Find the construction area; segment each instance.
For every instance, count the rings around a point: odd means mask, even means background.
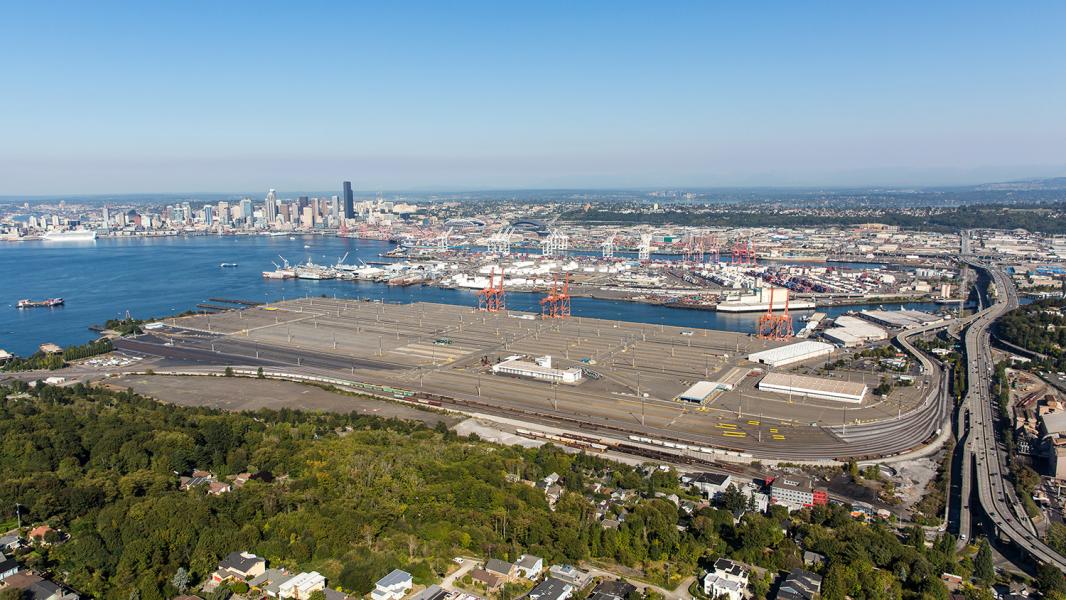
[[[471,411],[517,417],[532,422],[559,423],[615,437],[638,434],[764,454],[786,454],[792,450],[821,448],[829,456],[848,455],[848,428],[895,420],[917,407],[928,390],[924,385],[897,389],[884,399],[865,392],[858,401],[825,395],[784,392],[759,385],[769,371],[807,373],[827,363],[833,347],[816,342],[795,342],[713,330],[691,329],[569,316],[558,296],[565,295],[565,281],[554,287],[543,316],[506,310],[503,294],[481,304],[483,309],[430,303],[398,304],[311,297],[217,313],[167,319],[142,336],[121,341],[122,349],[159,357],[155,368],[190,366],[263,366],[341,378],[393,391],[399,399],[419,395]],[[748,359],[768,352],[788,356],[787,365],[775,366]],[[834,380],[862,375],[827,372],[825,385],[833,389]],[[818,345],[797,354],[788,348]],[[876,385],[876,375],[863,382]]]

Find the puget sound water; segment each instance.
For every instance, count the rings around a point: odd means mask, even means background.
[[[53,342],[64,346],[83,343],[97,337],[88,327],[129,313],[136,318],[162,317],[190,310],[214,297],[264,302],[313,295],[376,299],[391,302],[432,302],[476,306],[476,292],[417,285],[400,287],[374,283],[333,280],[268,280],[260,275],[283,256],[294,264],[310,259],[319,264],[333,264],[347,252],[347,262],[379,260],[379,254],[393,247],[387,242],[327,236],[297,235],[292,239],[288,236],[206,236],[142,238],[106,238],[84,243],[53,243],[37,241],[0,243],[0,348],[22,356],[34,353],[40,343]],[[601,299],[573,298],[572,314],[589,317],[743,332],[751,331],[759,314],[728,314]],[[508,308],[539,313],[539,294],[508,293]],[[60,296],[67,302],[63,308],[16,309],[18,299],[38,300]],[[831,316],[863,307],[832,307],[825,311]],[[905,306],[935,312],[937,305],[917,303]],[[220,268],[222,262],[237,263],[237,268]],[[884,304],[885,308],[899,308],[899,304]]]

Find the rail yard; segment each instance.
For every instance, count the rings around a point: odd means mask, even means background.
[[[613,438],[635,436],[700,449],[728,449],[753,456],[821,459],[899,453],[920,444],[932,433],[939,374],[927,369],[912,386],[896,388],[884,398],[868,393],[857,403],[759,388],[767,371],[802,378],[816,370],[828,385],[877,385],[877,376],[870,373],[824,371],[827,355],[773,367],[748,360],[748,355],[791,345],[786,342],[726,332],[583,318],[545,319],[514,311],[480,312],[467,307],[424,303],[402,305],[318,297],[310,297],[238,310],[168,319],[141,337],[119,341],[122,348],[159,356],[174,365],[257,366],[292,369],[377,386],[403,394],[431,395],[446,405],[549,423],[563,423]],[[575,384],[539,379],[557,372],[576,373]],[[696,401],[681,398],[691,389],[703,389]]]

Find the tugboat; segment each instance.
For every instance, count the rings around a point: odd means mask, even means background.
[[[18,301],[17,308],[22,309],[26,308],[49,307],[49,308],[64,305],[64,300],[61,298],[50,298],[39,301],[35,301],[27,299],[22,299]]]

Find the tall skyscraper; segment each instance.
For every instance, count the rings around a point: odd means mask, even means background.
[[[254,209],[253,210],[252,200],[249,198],[243,198],[240,202],[241,214],[241,218],[247,223],[252,222]]]
[[[211,205],[205,205],[203,209],[204,215],[204,222],[207,227],[211,227],[213,224],[214,207]]]
[[[277,217],[277,198],[275,189],[270,189],[266,198],[264,216],[267,222],[268,226],[272,226],[275,222]]]
[[[108,205],[104,205],[102,218],[104,226],[107,227],[110,222],[110,213]]]
[[[344,202],[343,207],[343,217],[346,219],[350,219],[355,217],[354,204],[354,197],[350,181],[343,181],[343,198]]]

